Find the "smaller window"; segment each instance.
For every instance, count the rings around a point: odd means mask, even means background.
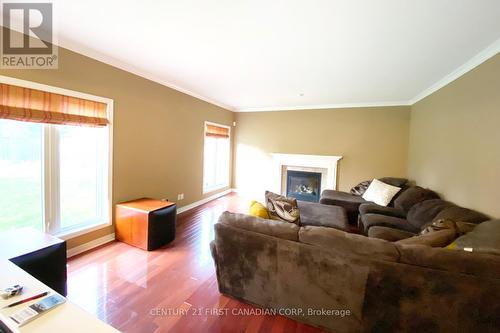
[[[229,186],[230,150],[230,127],[209,122],[205,122],[204,155],[204,170],[203,193],[209,192]]]

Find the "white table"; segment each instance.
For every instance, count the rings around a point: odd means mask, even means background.
[[[119,332],[119,331],[101,321],[68,300],[63,304],[53,309],[32,321],[19,328],[8,316],[42,299],[42,298],[10,308],[0,309],[0,318],[10,327],[16,329],[15,332],[25,333],[36,332],[50,332],[93,333]],[[5,300],[0,297],[0,308],[19,300],[47,291],[51,294],[57,293],[9,261],[2,259],[0,262],[0,290],[15,284],[20,284],[24,286],[22,294]]]

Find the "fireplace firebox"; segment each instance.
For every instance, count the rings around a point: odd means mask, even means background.
[[[293,197],[298,200],[314,202],[319,202],[320,197],[321,185],[321,173],[315,172],[299,171],[287,170],[287,176],[286,189],[287,197]]]

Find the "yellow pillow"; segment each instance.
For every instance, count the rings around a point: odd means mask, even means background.
[[[447,246],[446,245],[446,249],[457,249],[457,246],[455,241],[454,241]]]
[[[254,200],[250,202],[249,213],[250,215],[267,219],[271,218],[270,217],[268,211],[266,207],[260,203]]]

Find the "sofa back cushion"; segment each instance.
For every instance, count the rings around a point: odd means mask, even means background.
[[[391,185],[397,187],[403,187],[407,184],[408,180],[409,179],[404,178],[388,177],[382,177],[384,178],[379,178],[379,180],[389,185]]]
[[[299,236],[299,241],[304,243],[321,247],[341,253],[343,255],[356,255],[375,260],[383,260],[396,262],[399,257],[399,253],[396,247],[393,243],[383,240],[350,233],[331,228],[310,226],[300,227]]]
[[[408,222],[414,227],[421,229],[425,225],[431,223],[438,214],[446,208],[447,208],[455,205],[450,202],[439,199],[432,199],[423,201],[412,206],[408,212],[407,217]]]
[[[403,211],[407,212],[416,204],[423,201],[433,199],[439,199],[438,194],[428,189],[425,189],[419,186],[413,186],[403,191],[394,201],[394,207]]]
[[[434,219],[445,219],[452,220],[456,222],[468,222],[477,224],[489,220],[488,216],[484,214],[470,209],[457,206],[452,206],[446,208],[439,213]]]
[[[258,233],[276,237],[293,241],[298,241],[298,236],[299,226],[293,223],[276,220],[265,219],[244,214],[233,213],[225,211],[219,218],[218,222],[238,228]]]

